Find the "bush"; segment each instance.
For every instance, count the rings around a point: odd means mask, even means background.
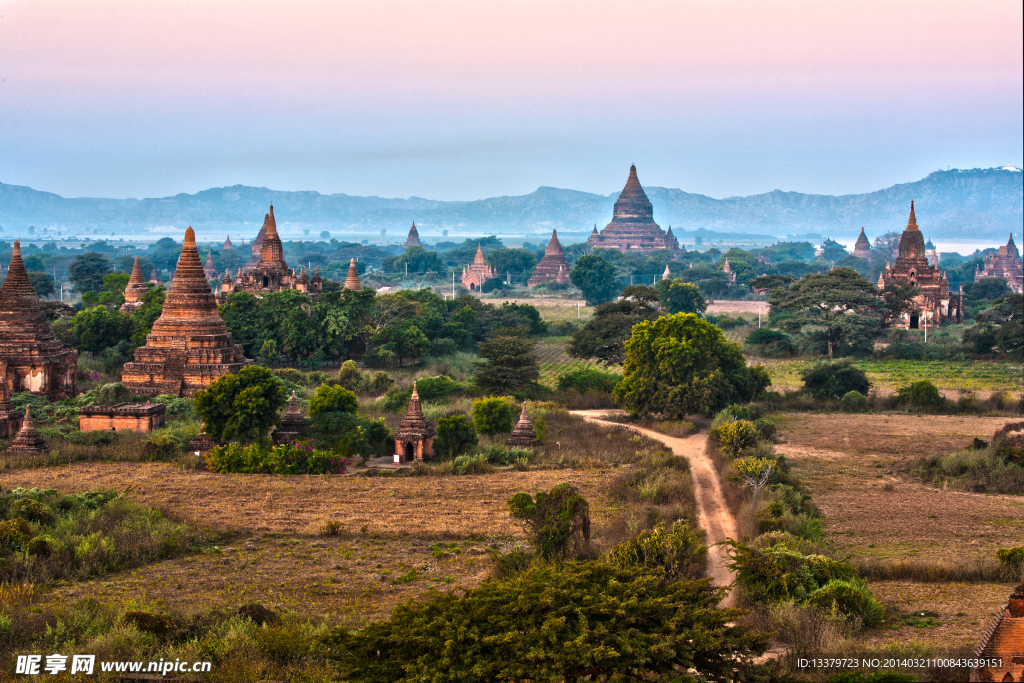
[[[937,408],[943,406],[943,399],[936,386],[928,380],[922,380],[901,388],[897,390],[897,404],[909,404],[918,408]]]
[[[773,359],[778,358],[787,358],[798,354],[798,348],[789,340],[779,340],[768,343],[763,347],[761,353],[764,357]]]
[[[827,612],[834,610],[846,615],[853,615],[862,618],[864,626],[872,626],[881,622],[885,611],[873,596],[865,583],[858,579],[849,580],[833,579],[822,587],[812,593],[806,603]]]
[[[678,520],[667,530],[661,522],[650,530],[643,531],[634,538],[614,547],[609,551],[608,558],[611,563],[623,567],[634,566],[648,568],[663,574],[668,581],[674,581],[681,578],[700,578],[704,573],[707,552],[707,548],[704,544],[704,531],[691,529],[687,520]]]
[[[342,386],[329,386],[322,383],[317,389],[309,404],[309,416],[314,417],[323,413],[342,413],[355,414],[358,409],[358,400],[354,392],[349,390]]]
[[[602,371],[591,367],[573,370],[559,377],[557,387],[559,391],[575,390],[582,394],[593,393],[603,393],[610,394],[621,379],[621,375]]]
[[[477,432],[472,421],[461,415],[452,416],[439,418],[436,437],[432,443],[436,454],[443,458],[451,458],[467,452],[476,446],[478,439]]]
[[[375,394],[385,394],[394,383],[394,379],[385,372],[379,371],[373,375],[367,386],[368,391]]]
[[[847,360],[820,362],[800,373],[804,382],[803,391],[822,398],[839,398],[852,391],[856,391],[864,395],[870,391],[870,383],[864,370],[856,367]]]
[[[850,413],[855,413],[866,412],[868,409],[868,401],[866,396],[858,391],[854,390],[843,395],[841,403],[842,411]]]
[[[427,355],[434,358],[441,358],[454,355],[458,352],[458,345],[455,340],[448,338],[441,338],[431,342],[428,348]]]
[[[130,401],[133,395],[130,389],[120,382],[117,382],[104,385],[94,391],[93,396],[94,405],[107,406],[111,406]]]
[[[762,328],[751,331],[743,343],[748,346],[762,346],[779,341],[790,342],[790,336],[776,329]]]
[[[487,397],[474,402],[472,412],[474,426],[479,433],[490,435],[512,432],[515,422],[515,417],[511,405],[504,398],[496,397]]]
[[[236,443],[223,446],[216,446],[205,457],[207,468],[211,471],[221,473],[303,474],[344,473],[348,458],[340,457],[329,451],[317,450],[302,444],[295,445],[287,444],[267,448],[259,443],[243,447]]]
[[[537,553],[546,560],[577,555],[588,545],[590,536],[590,524],[589,505],[575,486],[565,483],[556,484],[548,493],[541,492],[536,495],[536,500],[527,493],[519,493],[509,499],[508,504],[511,517],[522,525],[527,532]]]
[[[339,369],[337,376],[338,384],[351,391],[358,391],[363,387],[364,381],[363,376],[355,362],[351,360],[345,360]]]
[[[459,455],[452,463],[452,470],[456,475],[477,474],[483,474],[491,471],[485,455],[481,454],[475,455]]]
[[[761,438],[761,433],[755,424],[746,420],[737,420],[721,426],[713,430],[715,440],[723,452],[731,458],[737,457],[739,453],[745,449],[756,445]]]
[[[997,549],[996,557],[1001,563],[1014,569],[1019,572],[1022,569],[1024,569],[1024,546],[1018,546],[1014,547]]]
[[[485,448],[483,453],[489,463],[493,465],[502,466],[519,466],[526,465],[533,454],[532,449],[511,448],[495,445],[490,445]]]

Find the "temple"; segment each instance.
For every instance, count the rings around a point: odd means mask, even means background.
[[[468,266],[464,268],[461,280],[462,285],[471,291],[478,291],[482,286],[486,280],[493,278],[497,276],[493,268],[486,261],[482,251],[482,245],[478,244],[478,250],[472,263]]]
[[[917,329],[925,324],[937,325],[947,321],[962,322],[962,297],[951,297],[946,277],[938,268],[928,263],[923,235],[917,225],[914,204],[912,200],[908,224],[900,239],[895,265],[886,264],[878,279],[878,289],[882,291],[895,285],[914,286],[920,291],[914,299],[915,310],[903,316],[908,329]]]
[[[11,403],[5,382],[0,382],[0,438],[5,439],[14,437],[20,428],[22,420],[22,414]]]
[[[212,250],[208,250],[208,252],[203,269],[208,280],[213,280],[218,278],[218,272],[214,265],[212,257]]]
[[[74,350],[65,348],[51,330],[36,294],[29,281],[22,257],[19,240],[15,240],[7,276],[0,288],[0,379],[5,385],[7,395],[20,392],[30,392],[47,396],[51,401],[74,397],[77,393],[77,356]]]
[[[225,374],[235,373],[250,362],[244,356],[241,347],[233,343],[231,336],[219,315],[216,302],[202,268],[193,230],[190,226],[186,231],[181,255],[160,316],[154,324],[145,345],[135,349],[135,361],[125,364],[122,373],[122,382],[137,394],[191,396]]]
[[[230,236],[228,235],[222,247],[222,250],[233,250],[234,246],[230,240]]]
[[[120,308],[120,311],[130,314],[142,305],[141,297],[148,291],[148,286],[140,266],[139,258],[135,256],[133,269],[124,292],[124,302]]]
[[[269,213],[265,215],[264,222],[258,234],[251,247],[251,255],[249,260],[242,268],[242,273],[247,273],[257,266],[261,258],[261,254],[262,244],[265,238],[270,222],[274,221],[273,214],[273,207],[271,204]],[[276,220],[274,226],[276,232]]]
[[[421,247],[423,246],[419,238],[418,232],[414,220],[413,222],[406,240],[402,246],[408,248],[408,247],[417,246]]]
[[[970,681],[979,682],[1024,681],[1024,583],[1020,583],[1010,595],[1007,603],[993,621],[975,652],[974,657],[978,662],[970,672]]]
[[[639,182],[634,164],[624,188],[614,206],[612,219],[599,234],[596,227],[587,242],[593,248],[615,248],[625,252],[632,251],[649,252],[661,249],[668,249],[678,256],[680,251],[678,242],[670,228],[666,234],[653,219],[653,206]]]
[[[522,406],[521,415],[510,436],[506,441],[506,445],[522,447],[534,447],[536,439],[536,432],[532,421],[527,412],[525,400]]]
[[[299,441],[304,437],[307,421],[301,412],[295,392],[293,391],[290,399],[288,408],[283,418],[281,427],[274,430],[271,435],[272,441],[275,445],[287,444],[293,444]]]
[[[975,279],[988,277],[1005,279],[1011,290],[1015,293],[1024,293],[1024,265],[1020,254],[1011,234],[1008,243],[1004,246],[1000,246],[996,254],[990,254],[985,257],[985,269],[976,270]]]
[[[725,258],[722,270],[726,277],[726,280],[729,285],[735,285],[736,283],[737,275],[732,270],[727,258]]]
[[[395,436],[395,445],[394,464],[416,460],[428,460],[433,454],[432,443],[437,430],[425,419],[422,409],[415,383],[406,415],[400,424]]]
[[[347,277],[343,288],[347,290],[361,291],[362,287],[358,276],[358,272],[355,259],[351,257]]]
[[[49,448],[41,436],[35,428],[30,413],[29,406],[26,406],[25,414],[17,434],[11,444],[6,450],[6,455],[34,455],[48,452]]]
[[[856,241],[853,253],[853,256],[866,259],[870,258],[871,250],[871,246],[869,241],[865,234],[864,228],[862,226],[860,234]]]
[[[564,284],[568,284],[570,280],[569,275],[570,268],[557,236],[557,231],[553,230],[551,238],[545,250],[544,256],[534,270],[527,283],[530,288],[542,283],[552,282]]]

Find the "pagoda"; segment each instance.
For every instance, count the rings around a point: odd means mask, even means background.
[[[222,250],[233,250],[234,246],[230,240],[230,236],[228,235],[222,247]]]
[[[395,446],[394,463],[398,463],[429,459],[433,454],[432,442],[436,432],[435,428],[426,420],[423,413],[415,382],[407,412],[395,434]]]
[[[124,292],[124,302],[120,308],[121,312],[131,314],[142,305],[141,297],[148,291],[148,286],[140,266],[139,258],[135,256],[133,269]]]
[[[13,455],[17,454],[26,455],[35,455],[48,452],[49,448],[34,426],[30,413],[29,406],[26,406],[25,414],[17,434],[11,444],[6,450],[6,455]]]
[[[418,232],[414,220],[409,231],[407,239],[402,246],[407,248],[414,246],[422,247],[423,246],[419,238]]]
[[[936,325],[949,321],[962,322],[962,298],[951,297],[946,277],[937,267],[928,263],[924,238],[917,224],[913,200],[907,226],[900,239],[895,265],[886,264],[879,277],[877,288],[881,291],[896,285],[917,287],[919,293],[914,297],[915,310],[904,314],[904,322],[908,329],[917,329],[926,324]]]
[[[985,268],[976,271],[975,279],[986,277],[1003,278],[1014,293],[1022,293],[1024,289],[1024,265],[1020,254],[1011,234],[1008,243],[1004,246],[1000,246],[996,254],[990,254],[985,257]]]
[[[216,300],[203,271],[193,230],[190,226],[186,231],[181,255],[160,316],[153,325],[145,345],[135,350],[135,361],[125,364],[122,373],[122,382],[137,394],[191,396],[225,374],[235,373],[251,362],[244,358],[242,348],[232,342],[232,338],[218,312]]]
[[[264,222],[258,234],[251,247],[251,256],[249,260],[242,268],[243,273],[247,273],[257,266],[261,259],[261,253],[262,245],[271,222],[274,222],[274,228],[276,233],[276,223],[273,216],[273,207],[271,204],[269,213],[265,215]]]
[[[282,420],[282,424],[280,428],[274,430],[271,435],[272,440],[275,445],[279,445],[285,443],[292,444],[302,439],[304,435],[307,422],[300,409],[295,391],[293,391],[289,402],[289,406]]]
[[[856,241],[853,256],[866,259],[870,258],[871,252],[871,246],[869,241],[865,234],[864,228],[862,227],[859,236]]]
[[[219,274],[214,265],[212,257],[212,250],[208,250],[208,252],[203,269],[208,280],[212,280],[217,278]]]
[[[7,276],[0,288],[0,381],[4,382],[7,394],[30,392],[47,396],[51,401],[74,397],[77,393],[77,356],[74,350],[65,348],[51,330],[36,294],[29,281],[22,258],[19,240],[15,240]]]
[[[614,248],[624,252],[635,251],[645,253],[661,249],[669,249],[675,256],[680,252],[678,242],[670,229],[666,234],[653,219],[653,206],[639,182],[635,165],[632,165],[626,184],[614,206],[612,219],[599,234],[595,225],[594,230],[588,240],[588,244],[594,248]]]
[[[358,272],[355,259],[351,258],[348,272],[344,287],[345,290],[361,291],[362,287],[358,276]]]
[[[535,445],[536,437],[536,432],[532,421],[527,413],[526,404],[525,400],[522,406],[521,415],[510,436],[505,443],[510,446],[531,447]]]
[[[468,266],[464,268],[461,280],[462,285],[471,291],[479,291],[486,280],[496,277],[496,274],[492,266],[487,263],[482,252],[482,245],[478,243],[478,250],[474,257],[473,262]]]
[[[303,269],[297,273],[289,267],[284,258],[284,247],[277,230],[273,207],[271,204],[269,213],[265,214],[264,224],[254,244],[259,243],[259,259],[253,267],[247,264],[230,283],[230,292],[243,291],[258,294],[288,290],[294,290],[312,295],[318,295],[322,289],[322,280],[318,275],[311,279]],[[222,278],[218,299],[222,304],[228,292]],[[215,270],[209,280],[219,277]],[[212,270],[212,260],[208,263]]]
[[[569,266],[557,236],[557,231],[553,230],[551,238],[545,250],[544,256],[534,270],[527,283],[529,287],[548,282],[554,282],[562,284],[569,284]]]

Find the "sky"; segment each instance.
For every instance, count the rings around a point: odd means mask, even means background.
[[[619,191],[633,162],[643,183],[722,197],[782,190],[830,194],[858,193],[916,180],[937,169],[1022,165],[1024,150],[1024,17],[1020,0],[833,1],[805,0],[624,2],[547,0],[537,2],[389,0],[366,1],[0,0],[0,181],[71,196],[156,197],[237,184],[334,193],[455,200],[525,194],[545,185],[608,194]]]

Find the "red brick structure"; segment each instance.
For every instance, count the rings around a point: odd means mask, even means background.
[[[242,268],[242,273],[247,273],[257,266],[261,258],[261,254],[262,244],[265,238],[270,218],[273,214],[273,208],[271,204],[270,214],[265,214],[265,220],[255,240],[251,246],[251,256],[248,262]],[[244,246],[244,238],[243,240],[243,248]]]
[[[553,230],[551,238],[545,250],[544,256],[533,272],[527,283],[531,287],[547,282],[552,282],[568,284],[570,280],[569,275],[570,268],[557,236],[557,231]]]
[[[678,241],[673,234],[670,227],[666,234],[653,219],[653,207],[638,179],[635,166],[633,165],[624,188],[614,206],[612,219],[599,234],[596,227],[587,242],[593,247],[615,248],[624,252],[637,251],[644,253],[662,249],[668,249],[678,256],[680,251]]]
[[[208,253],[204,265],[204,273],[209,280],[216,279],[219,274],[214,265],[212,257],[212,250],[208,249]]]
[[[22,420],[22,414],[11,404],[5,381],[0,383],[0,437],[5,439],[15,437],[21,426]]]
[[[5,395],[21,392],[30,392],[46,396],[52,401],[77,395],[77,356],[74,350],[65,348],[53,333],[41,308],[36,294],[29,281],[22,258],[19,241],[15,240],[7,276],[0,288],[0,379],[6,386]]]
[[[871,250],[871,246],[869,241],[865,234],[864,228],[862,226],[860,234],[856,241],[853,253],[853,256],[866,259],[870,258]]]
[[[351,258],[346,280],[343,288],[347,290],[362,291],[362,286],[358,276],[358,272],[355,259]]]
[[[216,301],[203,271],[196,244],[194,232],[190,226],[186,231],[182,252],[160,316],[153,326],[145,345],[136,349],[134,362],[127,363],[122,370],[122,382],[137,394],[189,396],[204,388],[223,375],[237,372],[252,361],[245,359],[241,347],[233,343],[231,336],[219,315]]]
[[[423,461],[429,459],[433,455],[432,442],[437,430],[424,418],[415,382],[407,413],[400,424],[395,436],[395,446],[394,463],[409,462],[415,460]]]
[[[887,263],[879,277],[878,284],[879,291],[895,285],[912,285],[920,290],[914,301],[917,308],[903,318],[908,329],[918,329],[926,324],[934,326],[948,321],[962,322],[962,297],[951,297],[947,279],[939,269],[927,261],[924,238],[917,224],[912,200],[908,224],[899,242],[898,255],[894,266]]]
[[[493,278],[497,276],[493,268],[486,261],[482,252],[482,245],[478,244],[478,250],[472,263],[464,269],[461,280],[462,285],[471,291],[479,291],[486,280]]]
[[[417,229],[414,220],[408,234],[407,239],[402,246],[407,248],[413,246],[423,246],[419,238]]]
[[[506,441],[506,445],[520,447],[534,447],[536,439],[536,432],[534,428],[533,422],[528,415],[526,407],[526,401],[524,401],[522,407],[521,415],[510,436]]]
[[[228,235],[221,249],[225,251],[229,250],[233,250],[234,246],[231,241],[229,235]]]
[[[142,305],[141,298],[148,290],[147,283],[140,267],[139,258],[135,257],[133,268],[130,278],[126,286],[124,294],[125,301],[120,308],[120,311],[130,314]]]
[[[288,444],[292,444],[300,440],[304,437],[307,420],[303,415],[299,406],[294,390],[289,402],[289,406],[282,420],[282,424],[280,428],[274,430],[271,435],[272,440],[275,445]]]
[[[284,247],[277,230],[272,204],[256,241],[260,243],[259,260],[251,268],[248,263],[233,281],[228,277],[222,279],[218,300],[222,303],[228,293],[242,291],[258,294],[281,291],[290,289],[316,296],[322,291],[322,280],[318,273],[311,279],[303,268],[297,273],[289,267],[284,258]],[[215,279],[217,275],[216,271],[212,271],[212,260],[208,259],[207,279]]]
[[[29,407],[26,406],[25,414],[18,432],[11,444],[6,450],[6,455],[36,455],[45,453],[49,451],[48,446],[35,428],[29,411]]]
[[[111,406],[86,406],[79,410],[79,427],[81,432],[94,431],[122,431],[126,430],[141,433],[146,433],[164,426],[166,407],[162,404],[156,404],[148,402],[143,404],[133,403],[124,403]]]
[[[1014,293],[1021,293],[1024,289],[1024,265],[1020,254],[1011,234],[1008,242],[1005,246],[1001,246],[996,254],[986,256],[984,269],[976,270],[975,279],[987,277],[1004,278]]]
[[[972,669],[970,675],[971,682],[1006,681],[1024,681],[1024,582],[1015,588],[1009,597],[1008,603],[995,618],[973,656],[978,659],[993,659],[1001,660],[1002,666],[988,666]]]

